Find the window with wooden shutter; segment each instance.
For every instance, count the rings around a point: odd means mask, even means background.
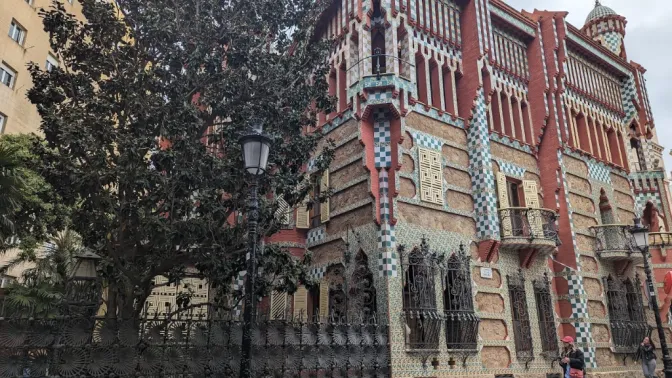
[[[283,320],[285,319],[287,304],[288,297],[287,293],[274,291],[271,296],[270,315],[270,320]]]
[[[321,319],[324,320],[328,318],[329,314],[329,282],[321,282],[319,289],[319,314]]]
[[[301,317],[306,318],[307,314],[307,304],[308,291],[304,286],[300,286],[294,294],[294,301],[293,312],[294,318],[298,319]]]
[[[275,213],[275,216],[277,220],[281,225],[286,226],[291,223],[291,210],[287,202],[283,198],[278,196],[276,200],[277,202],[278,208]]]
[[[329,221],[330,217],[330,206],[329,199],[326,199],[326,201],[320,204],[320,221],[323,223]],[[323,174],[320,181],[320,194],[328,193],[329,187],[329,171],[330,170],[326,169]]]
[[[523,180],[523,188],[526,207],[528,207],[527,213],[527,217],[532,235],[536,237],[544,237],[543,228],[542,215],[540,209],[540,205],[538,197],[538,190],[536,181],[530,180]]]
[[[505,209],[509,208],[509,200],[507,188],[507,180],[505,175],[501,172],[497,172],[497,188],[499,203],[499,210]],[[502,231],[502,237],[511,236],[512,230],[511,216],[507,214],[504,214],[500,211],[500,219]]]
[[[297,208],[296,221],[296,228],[301,229],[306,229],[310,228],[310,212],[307,203],[304,202],[302,205]]]
[[[420,148],[419,153],[420,184],[421,196],[422,201],[443,205],[444,201],[442,181],[442,172],[441,153],[438,151]]]

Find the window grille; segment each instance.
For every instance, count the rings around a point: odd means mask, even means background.
[[[470,256],[465,252],[464,245],[461,245],[459,252],[452,255],[445,265],[443,280],[444,286],[443,296],[444,300],[444,308],[446,341],[448,349],[473,350],[477,348],[479,319],[474,310],[472,287],[471,283]]]
[[[325,274],[318,287],[314,288],[311,293],[313,320],[318,320],[322,322],[343,323],[362,322],[368,324],[376,321],[376,292],[373,274],[368,265],[368,257],[361,249],[355,257],[354,264],[333,264],[326,269]]]
[[[507,276],[508,287],[514,331],[515,346],[517,357],[525,359],[527,358],[532,359],[534,355],[531,333],[531,329],[528,306],[526,298],[525,281],[522,270],[519,270],[518,274],[513,276]]]
[[[628,277],[624,280],[610,276],[604,279],[604,284],[606,288],[612,340],[617,351],[624,352],[631,352],[635,351],[643,338],[648,335],[649,329],[644,316],[641,293],[639,289],[641,285],[638,277],[635,277],[634,284]]]
[[[541,340],[542,352],[549,357],[554,357],[559,354],[559,350],[554,313],[554,309],[550,286],[550,282],[546,273],[543,278],[533,282]]]
[[[405,320],[406,348],[416,350],[438,349],[441,324],[443,317],[437,310],[435,279],[435,273],[438,268],[439,260],[436,253],[430,252],[428,242],[423,238],[420,247],[416,247],[406,258],[404,251],[404,246],[399,245],[398,250],[402,263],[403,293],[403,308]]]

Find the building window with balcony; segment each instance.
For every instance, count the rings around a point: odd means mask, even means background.
[[[441,325],[443,318],[437,311],[437,306],[435,282],[435,274],[438,269],[438,262],[437,253],[430,252],[428,242],[423,238],[421,245],[415,248],[406,256],[403,245],[398,247],[398,251],[402,264],[403,300],[403,310],[405,322],[405,338],[406,348],[410,350],[437,350],[439,346],[439,340]]]
[[[559,351],[555,320],[554,317],[554,309],[550,286],[550,280],[545,272],[542,279],[533,281],[534,292],[541,339],[542,353],[548,357],[554,357],[558,356]]]
[[[555,221],[557,216],[554,211],[541,208],[538,194],[539,190],[536,181],[530,180],[518,180],[507,177],[503,172],[496,172],[501,230],[503,238],[515,238],[531,240],[546,240],[550,243],[558,243]]]
[[[462,350],[473,350],[477,349],[478,331],[480,320],[474,311],[472,287],[471,281],[470,256],[464,251],[464,245],[461,245],[459,252],[452,255],[446,263],[444,273],[444,290],[443,294],[444,302],[445,330],[447,349]]]
[[[0,82],[10,88],[14,88],[17,72],[14,70],[3,62],[0,65]]]
[[[25,40],[26,33],[26,29],[22,26],[15,20],[12,20],[10,24],[9,33],[10,38],[16,42],[20,45],[23,45]]]
[[[613,344],[617,351],[628,353],[635,351],[643,338],[648,335],[649,329],[648,325],[645,320],[639,278],[635,277],[634,283],[630,278],[622,279],[610,275],[604,279],[604,284],[606,288],[610,324]]]
[[[509,293],[513,325],[515,346],[516,354],[519,359],[534,359],[529,310],[526,298],[525,280],[522,270],[519,270],[518,274],[511,276],[507,275],[508,293]]]

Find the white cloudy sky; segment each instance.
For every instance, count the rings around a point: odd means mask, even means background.
[[[629,60],[636,61],[647,69],[646,77],[649,94],[652,105],[659,141],[666,149],[664,153],[666,171],[672,170],[672,156],[668,155],[672,144],[672,129],[669,125],[672,121],[672,71],[671,67],[672,55],[672,27],[666,26],[672,18],[672,0],[601,0],[602,5],[608,6],[627,19],[626,36],[625,42]],[[587,15],[594,8],[595,0],[504,0],[511,6],[519,10],[524,9],[531,12],[535,9],[544,10],[562,10],[570,12],[567,17],[570,23],[580,28],[584,23]]]

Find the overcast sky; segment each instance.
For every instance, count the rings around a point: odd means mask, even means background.
[[[665,148],[664,157],[666,171],[672,170],[672,156],[668,155],[672,144],[672,129],[669,124],[672,120],[672,70],[671,66],[672,56],[672,27],[666,26],[672,18],[672,0],[601,0],[602,5],[610,7],[618,14],[624,16],[627,20],[625,45],[628,58],[644,66],[648,70],[645,75],[658,136],[660,142]],[[519,10],[523,9],[531,12],[535,9],[548,10],[568,11],[567,21],[580,29],[583,25],[587,15],[594,8],[595,0],[504,0],[511,6]]]

